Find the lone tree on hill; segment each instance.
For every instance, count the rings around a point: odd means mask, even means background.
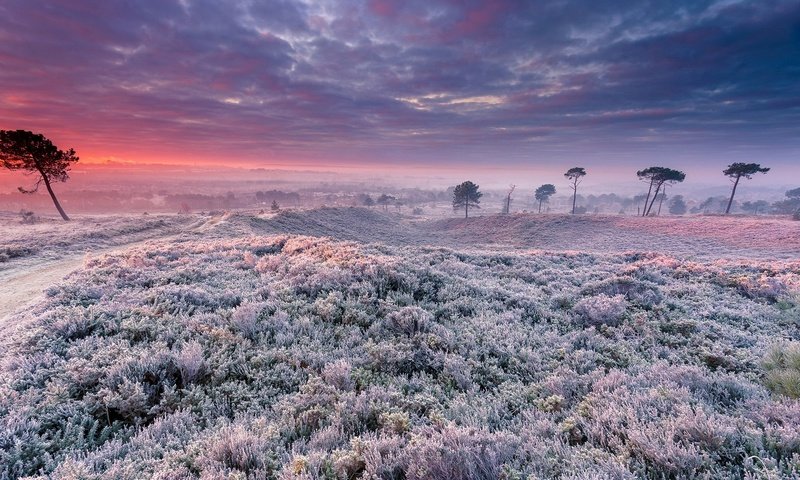
[[[575,214],[576,210],[576,206],[577,188],[581,181],[581,177],[585,176],[586,172],[584,168],[580,167],[573,167],[568,170],[564,175],[568,180],[569,178],[573,191],[573,199],[572,214]]]
[[[59,150],[52,142],[42,135],[23,130],[0,130],[0,161],[3,167],[12,170],[23,170],[27,172],[36,174],[37,178],[32,190],[19,187],[19,191],[23,193],[33,193],[37,191],[41,183],[43,182],[57,210],[65,222],[69,219],[56,197],[51,185],[51,181],[58,181],[65,182],[69,177],[67,173],[73,163],[79,160],[73,149],[66,151]]]
[[[643,170],[637,171],[637,176],[641,179],[649,182],[649,188],[647,196],[645,198],[645,204],[642,214],[643,218],[649,215],[656,200],[659,196],[662,186],[665,190],[667,185],[682,182],[685,178],[685,173],[680,171],[664,167],[653,166]]]
[[[535,199],[539,202],[538,209],[538,213],[541,213],[542,207],[542,202],[549,202],[549,197],[556,193],[556,189],[554,185],[550,184],[544,184],[536,189],[535,194]]]
[[[755,173],[766,173],[771,169],[767,167],[761,167],[761,165],[756,163],[734,163],[727,166],[729,167],[722,172],[733,180],[733,185],[732,190],[725,213],[729,214],[739,181],[743,177],[750,180]]]
[[[454,210],[458,210],[464,207],[465,214],[465,218],[468,218],[469,209],[470,207],[479,208],[480,199],[483,195],[479,190],[479,186],[470,181],[465,181],[462,184],[455,186],[453,194],[453,204]]]

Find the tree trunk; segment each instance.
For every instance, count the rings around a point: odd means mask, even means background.
[[[573,201],[572,212],[573,216],[575,214],[576,206],[577,185],[577,180],[574,184],[573,189],[574,193],[573,194]]]
[[[659,205],[657,213],[657,216],[660,216],[661,211],[663,202],[666,196],[666,188],[665,186],[664,191],[659,201]]]
[[[734,185],[732,189],[732,191],[725,213],[726,215],[729,214],[730,208],[731,208],[735,193],[741,176],[737,176]]]
[[[465,204],[465,219],[468,218],[468,201],[466,201]]]
[[[42,176],[43,180],[48,191],[56,208],[64,221],[69,221],[70,219],[65,212],[61,206],[54,193],[51,187],[48,177],[44,174],[40,172]]]
[[[646,208],[643,216],[645,217],[648,216],[657,197],[659,192],[662,185],[663,184],[658,184],[655,192],[650,203],[649,207]]]
[[[540,198],[539,203],[538,213],[541,214],[542,202],[542,198],[541,200]]]
[[[648,193],[644,201],[644,212],[642,212],[642,216],[646,216],[647,207],[650,197],[652,191],[652,187],[654,182],[652,178],[649,187]]]

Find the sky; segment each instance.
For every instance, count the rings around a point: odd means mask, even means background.
[[[465,1],[455,0],[359,1],[229,0],[122,1],[118,0],[3,0],[0,4],[0,129],[27,129],[45,134],[60,146],[75,148],[84,162],[164,163],[291,168],[451,169],[480,168],[511,172],[518,168],[561,169],[579,164],[595,171],[627,170],[658,164],[717,174],[732,161],[761,162],[779,173],[773,179],[800,178],[800,0],[649,0],[523,0]]]

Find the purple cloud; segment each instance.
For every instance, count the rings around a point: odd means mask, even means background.
[[[570,1],[389,0],[304,2],[287,0],[239,1],[182,0],[166,2],[8,0],[0,8],[0,127],[38,130],[94,155],[126,156],[138,160],[173,156],[257,162],[293,158],[325,162],[405,159],[418,162],[459,160],[465,147],[491,156],[542,162],[607,157],[626,150],[642,156],[677,146],[683,154],[712,151],[735,156],[761,152],[788,163],[800,147],[800,1],[598,1],[589,10],[584,2]],[[614,150],[602,151],[597,145],[614,145]]]

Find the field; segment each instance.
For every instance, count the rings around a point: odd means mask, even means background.
[[[33,478],[226,478],[504,479],[584,478],[799,478],[800,469],[800,223],[782,218],[523,215],[428,219],[357,208],[326,208],[273,214],[239,213],[175,216],[81,217],[67,226],[54,221],[21,226],[11,217],[2,217],[0,276],[3,286],[0,328],[5,344],[0,371],[0,479]],[[45,292],[30,303],[31,290]]]

